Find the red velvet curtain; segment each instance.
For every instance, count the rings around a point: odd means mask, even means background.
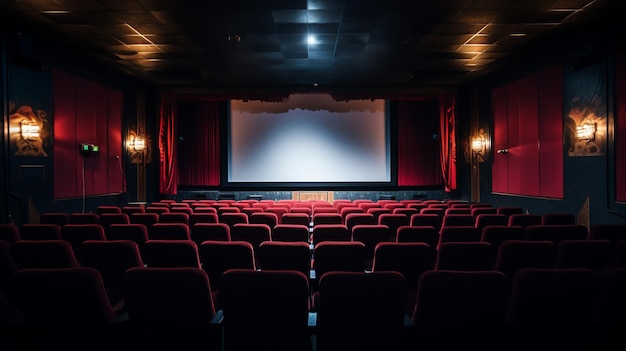
[[[178,153],[178,184],[186,186],[220,186],[220,127],[219,118],[221,101],[195,100],[183,100],[178,102],[178,134],[179,138]]]
[[[162,94],[161,99],[159,131],[159,170],[160,174],[159,181],[159,190],[160,194],[173,195],[177,193],[177,174],[176,170],[177,166],[176,143],[176,121],[177,98],[176,94]]]
[[[440,132],[441,150],[440,155],[441,171],[443,179],[445,191],[449,192],[456,189],[456,160],[455,111],[455,96],[442,96],[440,99],[440,111],[439,115],[440,119]]]
[[[437,186],[443,184],[442,169],[439,155],[441,151],[441,147],[438,138],[444,136],[439,136],[440,124],[440,117],[439,99],[433,99],[413,101],[408,100],[396,101],[397,111],[397,128],[398,132],[397,145],[397,172],[398,186]]]

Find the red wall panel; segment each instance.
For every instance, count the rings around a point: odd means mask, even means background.
[[[508,124],[507,137],[508,143],[507,147],[509,151],[507,155],[508,161],[509,193],[516,194],[522,194],[521,181],[522,176],[520,173],[521,165],[520,158],[522,154],[519,139],[519,131],[518,131],[520,124],[519,111],[520,97],[520,84],[519,81],[511,84],[508,88],[508,102],[507,106]]]
[[[54,198],[60,198],[71,197],[80,192],[81,186],[79,174],[76,170],[79,161],[75,137],[76,133],[75,114],[76,94],[75,79],[71,76],[62,72],[54,70],[53,75],[53,131],[54,169],[53,173],[54,179]]]
[[[538,139],[538,125],[539,127],[537,100],[537,75],[531,75],[522,79],[517,82],[518,92],[518,102],[517,106],[518,114],[518,125],[517,129],[518,141],[517,169],[511,168],[508,174],[515,173],[519,174],[518,187],[518,194],[533,196],[540,196],[539,183],[539,162]]]
[[[562,66],[555,66],[541,72],[527,76],[502,87],[492,90],[494,130],[494,151],[507,148],[509,153],[505,156],[495,153],[492,174],[493,191],[498,192],[519,195],[563,198],[562,106]]]
[[[53,74],[54,124],[54,198],[75,197],[106,194],[111,193],[110,184],[117,184],[115,192],[121,191],[122,177],[118,160],[115,155],[121,156],[122,142],[122,94],[91,81],[70,75],[56,70]],[[100,145],[100,153],[92,157],[83,157],[78,150],[81,143]],[[111,177],[112,166],[117,171],[115,177]],[[109,102],[108,96],[113,97]]]
[[[508,100],[506,87],[502,87],[492,90],[492,110],[494,121],[494,130],[492,143],[493,149],[492,182],[492,192],[508,193],[508,161],[509,159],[507,155],[497,154],[496,151],[508,148]]]
[[[107,95],[107,119],[108,123],[107,128],[107,134],[106,153],[109,157],[106,160],[106,168],[108,171],[108,182],[107,193],[119,193],[125,191],[124,186],[124,174],[121,161],[123,144],[122,135],[123,93],[108,88]]]
[[[539,167],[540,195],[545,197],[558,198],[563,198],[564,194],[563,185],[563,104],[563,74],[562,67],[558,65],[538,73],[538,89],[539,135]]]

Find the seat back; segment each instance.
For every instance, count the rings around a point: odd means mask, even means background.
[[[315,277],[320,278],[325,272],[336,271],[363,272],[366,268],[366,252],[365,245],[360,242],[343,241],[345,242],[321,242],[314,247],[313,254],[312,267],[315,271]]]
[[[202,265],[202,269],[206,272],[213,291],[219,291],[222,274],[227,270],[232,268],[251,269],[256,269],[254,253],[252,245],[248,242],[236,241],[204,241],[198,249],[199,257]]]
[[[352,232],[352,228],[356,225],[363,224],[375,225],[377,223],[376,219],[373,214],[367,213],[350,213],[345,216],[344,222],[350,232]]]
[[[228,225],[231,229],[235,224],[242,223],[246,224],[249,223],[248,216],[248,215],[244,213],[231,212],[228,212],[224,213],[218,214],[218,218],[220,223],[224,223]]]
[[[251,243],[254,251],[256,251],[262,242],[271,240],[271,228],[266,224],[251,224],[239,223],[234,225],[231,229],[231,240],[236,241],[245,241]]]
[[[190,235],[192,240],[199,246],[205,241],[209,240],[216,241],[231,241],[230,228],[227,224],[223,223],[196,223],[191,229]]]
[[[102,278],[97,270],[87,267],[71,267],[69,268],[34,268],[22,269],[16,272],[12,288],[13,298],[18,308],[22,313],[26,323],[56,328],[61,326],[65,328],[88,325],[103,325],[113,322],[115,314],[107,296]]]
[[[320,350],[390,350],[399,349],[404,343],[402,332],[405,314],[405,303],[407,291],[407,281],[399,272],[329,272],[321,276],[319,283],[319,306],[317,322],[318,331],[317,342]]]
[[[149,267],[167,268],[168,267],[183,267],[200,268],[200,264],[198,250],[196,243],[190,240],[148,240],[144,245],[141,253],[144,263]]]
[[[190,229],[188,225],[184,223],[176,223],[160,222],[152,225],[148,230],[148,236],[150,240],[191,240]]]
[[[510,301],[507,318],[514,329],[523,333],[520,338],[538,335],[555,338],[564,341],[575,334],[587,332],[597,309],[600,292],[600,279],[596,272],[583,268],[565,269],[549,268],[545,269],[535,268],[526,268],[517,272],[513,278]]]
[[[335,212],[320,212],[316,213],[314,212],[312,216],[312,221],[314,226],[319,225],[330,225],[335,224],[339,225],[343,224],[343,218],[339,213]]]
[[[310,337],[308,331],[309,290],[307,276],[303,273],[295,271],[261,271],[233,269],[225,272],[222,278],[220,293],[220,304],[223,311],[224,350],[233,351],[243,351],[256,349],[263,350],[310,350]],[[262,323],[250,323],[250,316],[263,316]]]
[[[141,224],[132,223],[128,224],[113,224],[110,226],[105,234],[107,240],[111,241],[120,240],[129,240],[135,242],[140,250],[148,238],[148,230],[145,225]]]
[[[477,242],[481,241],[481,231],[477,227],[471,226],[443,226],[441,229],[439,239],[439,246],[443,243],[450,242]]]
[[[541,224],[544,225],[571,225],[576,223],[576,215],[569,213],[547,213],[540,216],[542,217]]]
[[[218,216],[216,213],[194,212],[189,217],[189,225],[192,230],[193,230],[193,226],[198,223],[218,223]]]
[[[493,270],[496,256],[496,250],[491,244],[484,242],[444,242],[439,245],[435,268],[437,270],[459,270],[463,271],[480,270]]]
[[[614,245],[608,240],[588,240],[563,240],[558,243],[556,249],[555,268],[585,268],[597,271],[611,266],[614,262],[615,252]]]
[[[18,269],[33,268],[61,268],[78,267],[79,263],[76,258],[71,244],[64,240],[36,240],[30,241],[22,240],[11,245],[11,250],[14,261]]]
[[[157,213],[153,213],[137,212],[139,213],[134,213],[130,214],[130,223],[133,224],[143,224],[147,227],[145,228],[150,228],[151,226],[159,221],[159,214]]]
[[[127,270],[134,267],[143,267],[144,264],[142,260],[138,245],[132,240],[97,241],[86,241],[81,244],[81,250],[83,254],[81,262],[82,266],[90,267],[96,269],[101,275],[104,283],[107,288],[122,288],[122,277]]]
[[[395,234],[392,239],[390,233],[391,231],[389,227],[385,225],[355,225],[352,230],[352,242],[362,242],[365,246],[366,259],[373,260],[375,249],[378,243],[385,242],[395,242]]]
[[[409,291],[416,291],[419,278],[424,272],[434,269],[436,257],[436,249],[423,242],[413,242],[397,243],[381,242],[375,247],[374,260],[372,266],[372,272],[387,271],[395,271],[401,273],[407,280],[407,287]]]
[[[80,260],[82,253],[80,252],[81,248],[81,243],[88,240],[99,240],[103,241],[106,240],[104,229],[100,224],[67,224],[61,228],[61,235],[64,240],[70,243],[77,258]]]
[[[508,221],[508,226],[516,226],[527,227],[533,225],[540,225],[542,220],[541,215],[535,214],[510,214]]]
[[[615,242],[626,239],[626,224],[592,224],[589,228],[588,239],[593,240],[608,240],[615,243]]]
[[[562,224],[560,225],[557,224],[553,225],[534,225],[526,227],[525,240],[548,240],[557,243],[562,240],[585,240],[588,235],[588,230],[586,226],[578,224],[572,224],[568,225]]]
[[[396,242],[400,243],[405,242],[423,242],[436,249],[439,241],[439,234],[435,227],[431,226],[402,226],[398,228]]]
[[[312,232],[312,237],[311,241],[313,245],[317,245],[322,242],[329,241],[351,241],[351,234],[348,230],[346,225],[340,224],[318,224],[313,227]]]
[[[475,226],[475,220],[473,216],[469,214],[448,214],[443,216],[442,223],[441,227],[442,229],[448,226]]]
[[[308,243],[304,242],[292,242],[266,241],[261,243],[257,251],[257,266],[262,270],[293,270],[301,272],[308,277],[311,269],[311,252]]]
[[[390,241],[396,241],[397,229],[402,226],[409,225],[410,223],[410,218],[404,214],[382,213],[378,218],[378,224],[388,226],[389,230]]]
[[[556,245],[550,241],[537,241],[515,240],[509,240],[501,243],[499,247],[494,269],[504,273],[511,278],[521,269],[526,268],[553,268],[556,255]]]
[[[497,209],[496,213],[499,214],[504,214],[507,218],[507,224],[508,222],[508,218],[513,214],[523,214],[524,212],[523,208],[522,207],[512,206],[500,206],[502,207],[497,207]]]
[[[61,227],[65,225],[70,223],[70,214],[62,212],[45,212],[40,214],[39,221],[40,224],[55,224],[61,226]]]
[[[9,241],[0,240],[0,291],[4,291],[12,282],[13,277],[18,268],[13,257],[12,250],[12,243],[8,242]],[[2,319],[0,316],[0,322]]]
[[[508,223],[507,217],[503,214],[480,213],[475,218],[475,225],[478,229],[482,231],[486,226],[491,226],[495,225],[502,226],[506,226]]]
[[[249,214],[249,224],[263,224],[267,225],[270,229],[270,231],[278,224],[279,220],[277,214],[269,212],[260,212],[256,213]]]
[[[9,223],[7,224],[0,224],[0,241],[5,241],[11,243],[13,243],[21,239],[20,234],[19,227],[17,226],[13,223]]]
[[[431,226],[435,228],[438,234],[442,224],[442,217],[436,214],[428,213],[421,213],[419,214],[413,214],[410,218],[410,226]]]
[[[57,224],[24,224],[19,227],[20,239],[23,240],[62,240],[63,238],[61,234],[61,226]]]
[[[309,227],[301,224],[285,224],[283,221],[283,224],[279,224],[275,226],[271,234],[272,238],[271,239],[272,241],[295,242],[304,242],[308,243],[310,239]]]
[[[525,235],[525,229],[520,226],[496,225],[490,225],[483,228],[481,236],[481,241],[488,242],[494,246],[494,247],[499,248],[500,244],[505,241],[510,240],[523,240]]]
[[[99,215],[96,213],[71,213],[70,216],[70,224],[98,224],[99,222]]]
[[[123,213],[104,213],[99,215],[99,224],[104,228],[105,234],[108,228],[111,224],[130,224],[130,218],[127,214]]]
[[[280,222],[282,224],[296,224],[303,225],[307,227],[309,227],[311,220],[311,216],[306,213],[290,212],[282,215],[282,218]]]
[[[510,281],[505,274],[494,270],[478,271],[431,270],[421,275],[418,287],[416,305],[412,318],[417,328],[426,328],[430,330],[443,329],[447,332],[451,332],[450,327],[456,327],[453,332],[461,332],[465,328],[477,331],[484,328],[489,329],[504,324],[510,295]]]
[[[184,212],[170,212],[172,211],[164,213],[159,214],[159,218],[158,222],[161,223],[172,223],[189,224],[189,214]]]
[[[212,294],[207,275],[201,268],[166,268],[140,267],[129,269],[124,276],[124,300],[128,311],[128,315],[134,342],[129,345],[134,349],[153,350],[217,350],[221,349],[217,328],[212,328],[211,321],[216,314]]]

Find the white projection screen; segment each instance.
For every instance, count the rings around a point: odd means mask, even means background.
[[[228,137],[228,183],[387,183],[391,181],[389,120],[386,101],[382,99],[366,100],[336,101],[328,94],[292,94],[287,101],[274,102],[231,100]]]

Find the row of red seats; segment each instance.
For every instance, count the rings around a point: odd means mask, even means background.
[[[54,269],[25,269],[17,272],[7,300],[21,313],[25,330],[32,333],[22,346],[78,348],[94,343],[116,349],[248,350],[252,349],[311,350],[314,343],[316,350],[390,350],[480,348],[484,350],[563,349],[605,349],[609,346],[624,348],[618,329],[625,325],[626,304],[621,296],[626,292],[626,268],[613,268],[597,272],[587,269],[523,269],[511,279],[498,271],[427,271],[422,274],[413,313],[406,315],[403,298],[407,291],[407,280],[398,272],[328,272],[319,280],[318,309],[312,313],[309,308],[309,285],[305,275],[295,271],[260,271],[241,269],[228,270],[223,274],[220,292],[220,307],[216,307],[207,275],[200,268],[163,268],[135,267],[124,272],[122,294],[125,302],[127,322],[118,317],[106,294],[101,276],[97,270],[83,267]],[[125,340],[115,333],[121,324],[127,327],[133,337]]]

